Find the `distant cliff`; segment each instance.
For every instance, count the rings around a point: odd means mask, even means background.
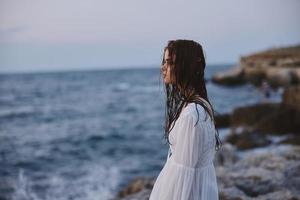
[[[286,86],[291,85],[295,85],[300,84],[300,44],[294,46],[278,48],[267,49],[267,50],[252,54],[243,56],[241,56],[237,66],[225,72],[221,72],[214,75],[212,81],[218,84],[231,85],[241,84],[249,82],[257,86],[261,85],[264,80],[268,82],[272,87]]]

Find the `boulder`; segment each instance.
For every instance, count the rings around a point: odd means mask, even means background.
[[[300,86],[292,86],[287,88],[286,88],[283,94],[282,101],[283,105],[289,108],[294,109],[300,112]]]
[[[235,67],[225,72],[220,72],[212,76],[212,82],[225,85],[239,85],[245,83],[245,80],[243,74],[243,69],[239,67]]]
[[[264,103],[251,105],[234,109],[234,110],[230,118],[231,129],[233,133],[236,133],[236,130],[241,127],[248,132],[256,132],[274,134],[299,133],[300,133],[300,112],[296,108],[298,104],[291,102],[287,99],[284,103]],[[293,98],[291,97],[285,97],[288,98]]]
[[[215,118],[216,123],[216,127],[221,128],[229,127],[230,125],[230,114],[218,114],[220,115],[216,115]]]
[[[265,146],[271,144],[272,141],[264,134],[257,133],[253,132],[242,132],[244,133],[235,134],[231,134],[226,138],[226,142],[228,142],[231,144],[232,144],[239,149],[242,150],[259,147]]]
[[[238,127],[242,125],[245,126],[253,126],[259,121],[266,117],[266,115],[272,115],[279,111],[280,107],[280,104],[276,103],[262,103],[260,104],[255,104],[247,106],[235,108],[231,116],[230,122],[232,127]]]
[[[149,196],[155,181],[155,177],[137,177],[131,181],[125,188],[118,192],[117,197],[114,199],[112,200],[121,200],[119,199],[126,200],[133,199],[135,198],[143,200],[145,199],[146,200]]]

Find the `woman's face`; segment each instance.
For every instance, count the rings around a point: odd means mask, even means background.
[[[163,77],[164,81],[166,84],[173,83],[173,81],[171,77],[171,70],[174,66],[175,56],[173,59],[169,56],[169,52],[167,48],[166,51],[164,53],[164,58],[162,67],[161,71],[162,70]]]

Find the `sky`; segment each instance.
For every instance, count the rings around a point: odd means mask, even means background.
[[[300,28],[299,24],[300,14],[300,0],[250,0],[246,1],[236,0],[180,0],[125,0],[27,0],[0,0],[0,72],[18,72],[97,69],[141,67],[160,67],[164,47],[169,39],[191,39],[197,41],[203,46],[207,64],[220,64],[237,63],[240,56],[271,48],[300,44]]]

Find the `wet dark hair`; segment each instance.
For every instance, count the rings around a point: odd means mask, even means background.
[[[192,40],[177,39],[179,40],[169,40],[164,50],[163,54],[162,65],[164,64],[164,54],[167,49],[169,51],[169,55],[172,61],[175,59],[175,61],[172,65],[170,72],[172,83],[165,83],[166,100],[165,113],[164,139],[170,144],[169,137],[168,137],[175,124],[175,123],[179,116],[181,111],[186,104],[193,102],[202,106],[207,112],[216,127],[215,116],[213,107],[208,99],[204,75],[204,71],[206,64],[203,52],[202,46],[198,43]],[[215,136],[216,140],[215,149],[219,150],[221,146],[218,129],[215,128],[216,131]],[[206,100],[210,107],[209,109],[203,100]],[[199,115],[197,107],[196,107],[198,118],[196,125],[199,119]],[[206,115],[205,121],[207,118],[207,113]]]

